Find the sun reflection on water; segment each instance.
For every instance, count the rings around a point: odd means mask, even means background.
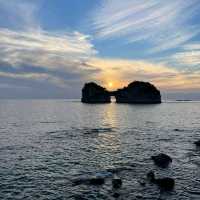
[[[104,168],[111,167],[113,166],[115,162],[118,162],[121,156],[121,144],[120,135],[117,129],[116,128],[118,123],[116,113],[116,108],[115,104],[112,104],[112,103],[108,105],[104,111],[104,115],[103,119],[102,124],[106,124],[107,127],[111,128],[110,131],[101,133],[98,136],[97,140],[97,144],[96,148],[98,157],[100,158],[99,163],[100,167]]]

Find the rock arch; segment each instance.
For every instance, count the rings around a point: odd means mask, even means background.
[[[154,104],[161,103],[161,96],[160,92],[155,86],[148,82],[136,81],[132,82],[128,85],[128,86],[118,90],[110,92],[104,88],[93,82],[87,83],[84,86],[82,90],[82,97],[81,101],[84,103],[110,103],[111,101],[111,96],[114,96],[116,100],[116,103],[120,103],[141,104]]]

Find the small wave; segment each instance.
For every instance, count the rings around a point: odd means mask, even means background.
[[[159,141],[168,142],[172,141],[174,139],[170,138],[160,138]]]

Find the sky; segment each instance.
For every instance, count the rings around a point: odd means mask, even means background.
[[[170,0],[166,1],[160,0],[48,0],[0,0],[0,98],[80,98],[82,88],[85,82],[95,81],[110,90],[114,90],[125,86],[134,80],[147,81],[152,83],[161,90],[163,98],[169,98],[200,99],[200,7],[199,0]]]

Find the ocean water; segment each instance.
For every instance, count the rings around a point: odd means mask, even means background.
[[[200,102],[170,102],[157,105],[135,105],[121,104],[91,105],[83,104],[77,101],[55,100],[0,100],[0,200],[7,200],[23,199],[28,200],[59,200],[114,199],[113,195],[116,191],[120,195],[118,199],[132,200],[140,199],[200,200],[200,150],[192,143],[200,138]],[[146,175],[150,170],[154,170],[158,178],[166,176],[174,178],[176,183],[174,191],[168,192],[161,191],[157,186],[150,183],[146,180]],[[161,152],[170,155],[173,159],[171,166],[165,170],[155,166],[150,157]],[[92,177],[98,174],[105,177],[105,184],[100,186],[89,185],[84,183],[74,186],[74,180]],[[117,191],[112,189],[111,178],[111,171],[123,180],[123,187]],[[144,185],[140,182],[147,183]]]

